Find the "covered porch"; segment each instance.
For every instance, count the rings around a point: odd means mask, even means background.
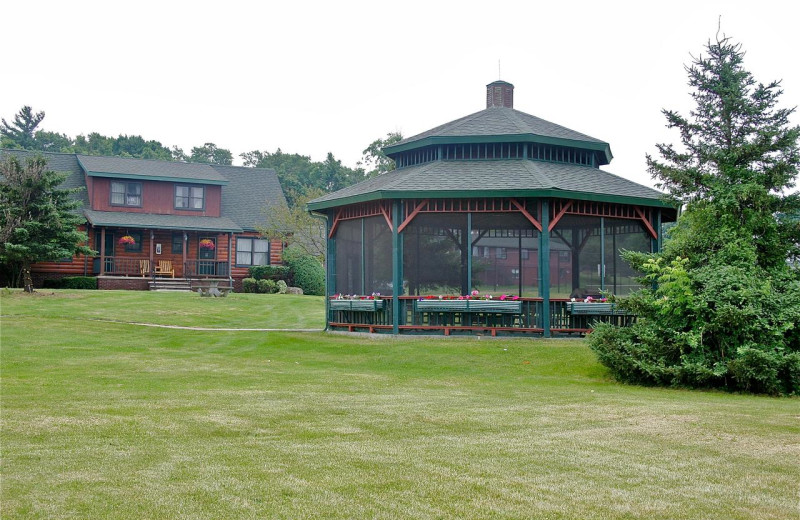
[[[242,231],[228,219],[205,217],[190,217],[121,213],[113,213],[104,220],[98,219],[98,212],[86,212],[90,223],[90,246],[99,253],[92,261],[91,273],[101,277],[129,277],[183,279],[217,278],[231,280],[232,269],[235,259],[233,251],[234,233]],[[189,219],[193,222],[182,222]]]

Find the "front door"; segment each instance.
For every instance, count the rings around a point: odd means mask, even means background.
[[[216,263],[216,238],[210,237],[201,237],[200,242],[210,241],[213,247],[198,247],[198,274],[201,275],[212,276],[217,274]]]
[[[113,261],[115,241],[113,232],[106,231],[105,238],[105,246],[104,250],[105,260],[105,265],[104,272],[108,273],[113,271]],[[93,274],[99,274],[100,270],[100,259],[98,255],[93,261]],[[94,243],[99,252],[99,245],[102,239],[102,232],[96,232]]]

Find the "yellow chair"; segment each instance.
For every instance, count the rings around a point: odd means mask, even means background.
[[[139,261],[140,268],[140,272],[143,278],[150,274],[150,261],[146,259],[144,259]]]
[[[156,273],[163,275],[169,274],[174,279],[174,270],[171,261],[167,260],[159,260],[156,269]]]

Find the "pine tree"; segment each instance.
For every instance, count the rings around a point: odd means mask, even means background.
[[[38,126],[45,117],[45,112],[34,113],[30,106],[23,106],[21,110],[14,116],[14,119],[10,125],[3,117],[1,121],[0,134],[4,139],[4,146],[25,149],[34,149],[36,146],[35,133]]]
[[[14,264],[21,266],[26,292],[33,292],[30,270],[31,264],[40,261],[53,261],[78,254],[92,254],[91,250],[86,246],[87,236],[85,232],[78,231],[78,227],[84,220],[74,212],[81,204],[70,196],[77,190],[59,188],[66,178],[66,174],[58,173],[47,169],[47,160],[40,156],[27,159],[24,166],[15,155],[8,155],[0,164],[0,263],[7,265]]]

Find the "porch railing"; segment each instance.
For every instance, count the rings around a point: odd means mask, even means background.
[[[149,276],[149,261],[140,258],[122,257],[104,257],[103,262],[103,273],[108,275],[123,276]],[[95,274],[99,274],[100,270],[101,258],[97,257],[93,263],[93,270]]]
[[[158,261],[151,263],[149,259],[128,257],[108,257],[103,258],[103,274],[117,276],[153,276],[155,273],[154,269]],[[179,271],[179,264],[173,264],[176,276],[190,278],[229,278],[230,270],[228,261],[204,260],[188,260],[183,266],[183,270]],[[93,272],[99,275],[101,259],[97,256],[93,262]]]
[[[216,277],[223,278],[228,278],[230,273],[229,265],[228,261],[206,260],[188,260],[184,265],[184,277],[191,278],[212,278]]]

